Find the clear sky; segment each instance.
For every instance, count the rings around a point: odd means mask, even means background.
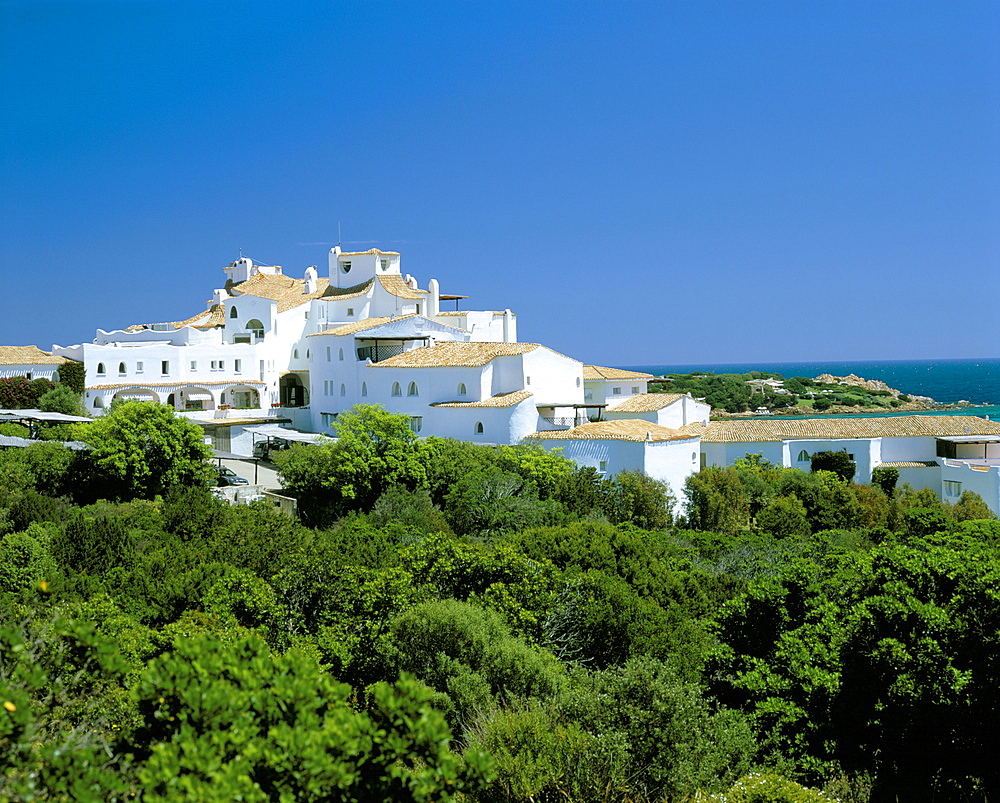
[[[92,339],[95,329],[186,318],[201,310],[225,279],[220,269],[243,253],[298,277],[309,264],[324,266],[340,222],[345,251],[378,247],[403,253],[403,271],[469,298],[467,309],[514,309],[522,341],[540,342],[583,361],[614,365],[1000,356],[1000,5],[994,2],[777,2],[286,2],[0,0],[0,344],[67,345]]]

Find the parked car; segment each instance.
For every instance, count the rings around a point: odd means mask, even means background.
[[[241,485],[249,485],[248,480],[238,475],[230,468],[219,465],[216,469],[218,476],[217,487],[221,487]]]
[[[274,438],[268,441],[260,441],[254,445],[253,454],[254,457],[262,460],[269,460],[270,456],[273,452],[289,448],[290,442],[282,439]]]

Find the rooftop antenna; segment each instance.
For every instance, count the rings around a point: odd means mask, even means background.
[[[341,234],[341,224],[339,220],[338,223],[338,247],[341,247],[342,243]]]

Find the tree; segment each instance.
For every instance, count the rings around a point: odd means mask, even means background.
[[[83,362],[71,360],[59,367],[58,372],[60,383],[66,385],[73,391],[78,394],[84,393],[85,389],[85,366]]]
[[[613,476],[604,499],[604,509],[611,522],[616,524],[630,523],[647,530],[663,530],[672,523],[672,513],[676,500],[670,488],[666,483],[655,480],[640,471],[625,471]]]
[[[879,486],[886,495],[891,498],[895,495],[895,489],[899,479],[899,472],[898,468],[887,466],[878,466],[872,470],[872,484]]]
[[[92,447],[86,458],[91,470],[91,494],[97,498],[126,500],[138,497],[152,498],[177,485],[207,485],[213,476],[212,468],[207,461],[212,452],[203,442],[203,430],[185,419],[176,416],[169,406],[137,401],[127,401],[112,406],[107,415],[90,423],[77,425],[75,429],[76,439],[84,441]]]
[[[55,412],[79,416],[84,414],[81,394],[73,390],[68,384],[60,383],[42,395],[38,400],[38,409],[48,412]]]
[[[427,487],[426,447],[410,429],[408,416],[389,412],[380,405],[358,405],[339,416],[334,426],[338,440],[316,446],[295,446],[274,456],[282,482],[300,501],[300,509],[307,523],[318,524],[353,510],[370,511],[384,491],[397,484],[409,490]]]
[[[204,634],[176,640],[173,651],[150,662],[134,690],[142,722],[131,743],[139,763],[138,777],[147,802],[187,801],[297,801],[362,800],[375,802],[446,803],[475,790],[489,775],[489,760],[482,752],[470,751],[464,758],[449,749],[450,733],[441,714],[429,706],[430,693],[407,676],[394,684],[378,683],[369,691],[371,703],[364,712],[351,706],[352,688],[337,682],[312,659],[294,650],[275,658],[256,636],[229,642]]]
[[[811,470],[815,472],[823,470],[832,472],[838,476],[845,482],[851,482],[855,475],[857,468],[855,463],[846,452],[840,451],[815,452],[811,459]]]

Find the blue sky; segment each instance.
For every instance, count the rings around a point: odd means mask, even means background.
[[[1000,5],[983,2],[619,2],[305,3],[0,0],[0,344],[68,345],[92,339],[95,329],[186,318],[200,310],[224,279],[221,268],[242,253],[299,277],[308,264],[323,265],[340,223],[345,247],[399,250],[405,272],[441,281],[442,291],[469,295],[468,309],[514,309],[521,340],[539,342],[587,362],[617,365],[816,360],[996,357],[1000,273]]]

